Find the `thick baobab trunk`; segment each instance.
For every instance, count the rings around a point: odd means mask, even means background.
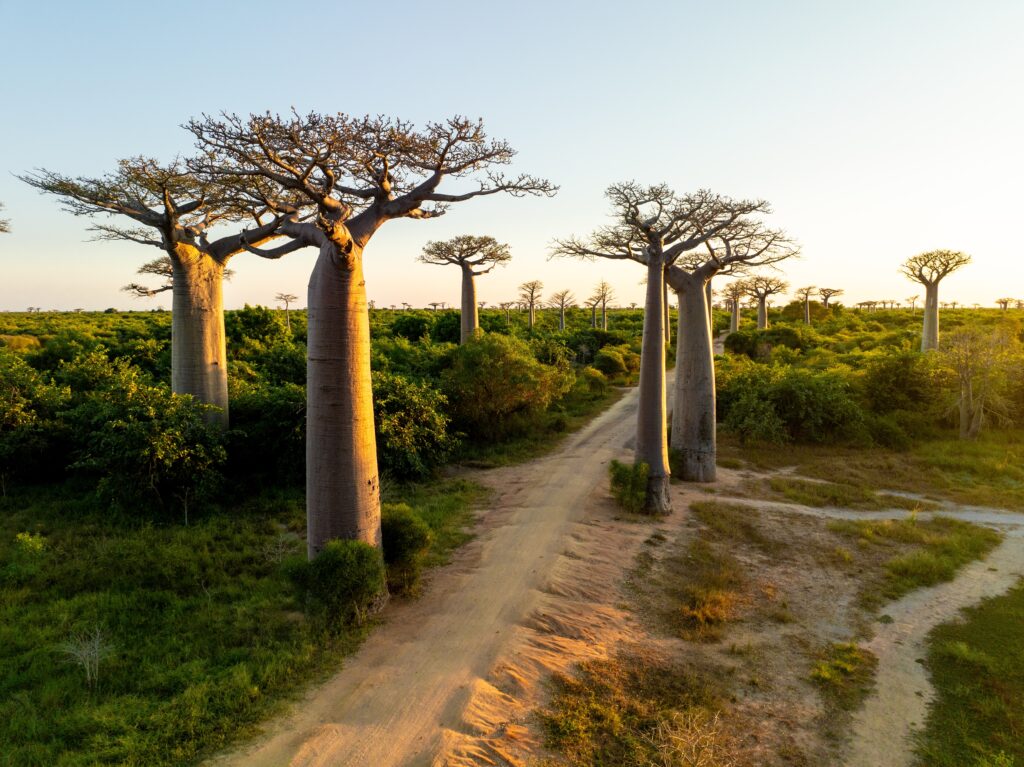
[[[670,475],[666,429],[667,408],[666,399],[665,355],[662,302],[664,271],[660,263],[656,262],[648,268],[648,283],[645,305],[638,401],[638,417],[635,454],[636,460],[648,463],[649,469],[646,509],[652,513],[666,513],[670,511],[669,480]]]
[[[679,325],[677,341],[675,392],[672,419],[672,448],[679,453],[678,470],[683,481],[712,482],[716,479],[716,398],[713,343],[711,329],[706,320],[707,316],[706,292],[699,278],[687,276],[682,283],[675,283],[679,300]]]
[[[173,393],[193,395],[199,402],[215,406],[218,410],[209,412],[208,418],[210,422],[226,427],[229,419],[226,350],[222,290],[224,265],[194,249],[180,250],[171,256],[172,266],[172,367],[171,384]]]
[[[938,283],[925,284],[926,292],[924,311],[921,351],[937,350],[939,339],[939,316]]]
[[[668,286],[667,280],[663,279],[663,294],[662,299],[663,303],[665,340],[666,346],[670,346],[672,338],[670,318],[670,310]]]
[[[535,306],[531,303],[528,308],[528,327],[531,331],[534,327],[535,321]]]
[[[805,298],[803,304],[804,302],[804,322],[807,326],[811,324],[810,309],[809,298]]]
[[[462,266],[461,307],[461,323],[460,344],[464,344],[473,339],[478,331],[478,307],[475,288],[474,274],[471,268]]]
[[[738,299],[731,299],[730,333],[738,332],[740,325],[740,303]]]
[[[602,331],[608,331],[608,326],[607,307],[606,302],[602,302],[601,308],[602,312]]]
[[[961,380],[960,390],[959,413],[959,438],[964,440],[971,438],[971,429],[974,419],[973,387],[970,380]]]
[[[597,304],[592,305],[592,318],[591,325],[592,329],[597,329]]]
[[[380,547],[380,500],[370,368],[370,333],[361,255],[357,248],[349,255],[340,254],[334,244],[323,245],[310,279],[308,293],[307,432],[306,457],[307,547],[311,559],[332,539],[355,539]]]
[[[565,327],[565,307],[560,305],[559,324],[559,331],[564,333]]]
[[[713,317],[713,310],[712,306],[713,300],[712,279],[709,279],[705,286],[705,301],[707,320],[712,333],[713,333],[713,326],[714,322]]]
[[[758,297],[757,318],[757,329],[762,330],[769,328],[766,301],[767,299],[763,297]]]

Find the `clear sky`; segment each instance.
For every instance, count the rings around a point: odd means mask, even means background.
[[[70,174],[99,175],[113,168],[116,158],[141,154],[167,159],[192,147],[180,124],[199,112],[284,110],[388,114],[420,122],[456,114],[483,118],[490,133],[519,149],[515,169],[550,178],[562,188],[555,199],[489,198],[456,205],[440,220],[390,222],[365,251],[368,294],[380,305],[459,300],[458,269],[415,263],[424,242],[464,233],[492,235],[512,245],[513,263],[479,280],[479,298],[493,303],[513,298],[519,282],[540,278],[548,294],[567,287],[583,299],[601,277],[613,282],[622,303],[642,300],[640,265],[546,260],[552,238],[587,233],[607,220],[603,190],[613,181],[666,182],[681,192],[706,187],[727,195],[765,197],[775,206],[772,221],[802,242],[803,257],[783,266],[790,284],[846,288],[846,301],[902,298],[922,292],[896,272],[902,259],[934,247],[968,251],[975,262],[943,283],[942,299],[989,305],[999,296],[1024,297],[1024,260],[1017,237],[1024,204],[1024,3],[1020,0],[811,0],[572,2],[568,1],[331,3],[180,1],[171,3],[0,0],[0,194],[14,233],[0,236],[0,310],[170,306],[169,296],[138,300],[118,291],[157,250],[133,244],[88,242],[87,220],[74,217],[12,176],[40,166]],[[278,290],[303,296],[315,254],[310,249],[271,263],[245,253],[232,261],[236,276],[226,289],[227,306],[272,302]]]

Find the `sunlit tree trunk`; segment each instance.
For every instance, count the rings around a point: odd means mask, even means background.
[[[804,322],[807,326],[811,324],[810,308],[809,298],[805,297],[803,302],[804,306]]]
[[[478,326],[478,307],[475,287],[474,274],[470,266],[462,265],[461,314],[461,323],[460,344],[464,344],[473,339],[477,332]]]
[[[705,287],[705,301],[707,317],[707,321],[712,333],[713,331],[713,307],[712,309],[713,299],[712,280],[710,278]]]
[[[716,479],[716,399],[713,342],[711,328],[707,320],[707,295],[700,276],[682,275],[679,282],[672,282],[679,299],[679,323],[676,356],[676,372],[671,435],[671,446],[679,455],[678,470],[684,481],[711,482]]]
[[[758,297],[757,316],[757,329],[762,330],[767,329],[769,325],[767,312],[766,297]]]
[[[924,306],[924,314],[921,351],[937,350],[939,339],[939,317],[938,282],[925,284],[926,294]]]
[[[638,421],[636,443],[636,460],[646,462],[650,469],[647,493],[647,510],[653,513],[665,513],[671,510],[669,492],[669,470],[666,424],[667,417],[664,331],[663,292],[664,269],[660,260],[652,256],[649,266],[644,318],[638,401]]]
[[[669,293],[667,282],[663,279],[663,294],[662,298],[664,314],[664,318],[665,342],[667,346],[671,346],[672,335],[671,331]]]
[[[343,254],[333,242],[322,246],[309,282],[308,307],[307,418],[307,536],[309,557],[314,557],[330,539],[356,539],[374,546],[380,546],[380,499],[370,369],[370,336],[361,250],[353,244],[351,254]]]
[[[608,329],[607,304],[603,300],[601,305],[602,319],[602,330],[607,331]]]
[[[731,306],[730,329],[730,333],[738,332],[740,325],[740,311],[741,311],[739,299],[735,298],[731,300]]]
[[[229,420],[226,351],[222,290],[224,266],[209,256],[190,246],[180,245],[170,254],[173,268],[171,349],[172,359],[172,391],[179,394],[190,394],[200,402],[218,407],[207,415],[210,422],[226,426]]]
[[[592,307],[592,314],[591,327],[596,330],[597,326],[597,304],[595,303]]]
[[[565,306],[563,305],[559,307],[559,331],[564,333],[565,327]]]

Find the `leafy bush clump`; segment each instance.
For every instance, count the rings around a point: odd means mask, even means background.
[[[450,420],[446,412],[447,401],[445,396],[427,384],[384,372],[375,372],[373,376],[374,413],[377,436],[378,459],[382,468],[397,479],[422,479],[431,475],[437,467],[443,464],[457,444],[457,440],[448,430]]]
[[[339,539],[328,542],[320,553],[311,561],[300,559],[289,560],[286,566],[286,573],[301,595],[308,609],[334,629],[347,624],[362,625],[372,610],[382,604],[386,594],[384,562],[379,551],[365,542]]]
[[[630,466],[613,459],[609,465],[610,484],[612,494],[618,504],[625,510],[631,513],[641,513],[646,506],[647,484],[649,473],[649,465],[642,461]]]
[[[430,528],[414,510],[406,504],[384,504],[382,508],[382,542],[389,590],[393,593],[402,594],[412,594],[418,586],[424,557],[431,544],[432,536]]]

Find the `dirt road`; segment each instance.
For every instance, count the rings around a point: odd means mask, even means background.
[[[434,574],[420,600],[389,606],[385,622],[335,677],[313,691],[259,740],[211,762],[219,767],[399,766],[474,763],[472,740],[494,729],[506,734],[511,726],[501,692],[490,683],[499,660],[521,642],[523,626],[544,615],[544,602],[557,590],[560,576],[580,557],[572,553],[573,544],[586,537],[588,498],[606,489],[607,460],[620,455],[635,431],[636,397],[635,389],[581,431],[568,437],[558,452],[525,464],[481,473],[480,479],[497,490],[491,508],[482,515],[475,540],[458,552],[453,563]],[[604,609],[581,610],[576,634],[586,634],[586,622],[619,619]],[[633,551],[616,551],[614,558],[629,562]],[[601,556],[588,557],[586,566],[600,566]]]

